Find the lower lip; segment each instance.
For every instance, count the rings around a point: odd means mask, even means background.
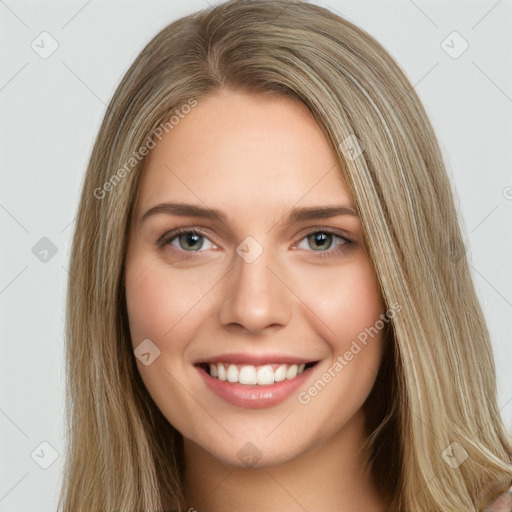
[[[245,408],[258,409],[266,408],[274,406],[284,401],[288,398],[308,379],[316,365],[303,371],[301,374],[290,380],[286,380],[270,385],[246,385],[238,383],[232,383],[228,381],[222,381],[209,375],[202,367],[196,365],[196,368],[208,387],[219,396],[232,405]]]

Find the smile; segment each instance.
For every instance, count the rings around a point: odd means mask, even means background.
[[[266,386],[286,380],[292,380],[304,372],[306,368],[312,367],[315,363],[289,364],[283,364],[275,363],[258,366],[252,365],[239,365],[220,362],[218,363],[205,363],[203,366],[205,370],[210,376],[219,380],[246,385],[253,385]]]
[[[251,361],[255,364],[248,364],[233,357],[231,362],[225,362],[226,356],[223,362],[220,357],[218,361],[201,362],[194,365],[206,387],[225,402],[237,407],[256,409],[268,408],[279,404],[298,392],[301,387],[305,387],[319,361],[306,362],[302,361],[286,361],[273,362],[257,360]]]

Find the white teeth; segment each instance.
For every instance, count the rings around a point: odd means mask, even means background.
[[[271,365],[267,365],[259,368],[257,372],[257,383],[260,385],[269,385],[274,383],[274,372]]]
[[[226,375],[229,382],[238,382],[239,375],[239,371],[236,365],[231,364],[228,368]]]
[[[250,385],[254,385],[258,382],[256,368],[253,366],[244,366],[239,370],[238,382],[242,384]]]
[[[286,378],[286,373],[287,365],[281,365],[275,370],[274,374],[274,378],[275,382],[279,382],[285,380]]]
[[[296,364],[294,364],[290,366],[286,372],[286,376],[287,380],[291,380],[293,378],[297,375],[297,370],[298,368]]]
[[[282,364],[278,366],[269,364],[257,367],[253,365],[242,365],[238,366],[234,364],[220,363],[209,363],[210,375],[222,381],[228,381],[232,383],[238,383],[246,385],[269,385],[286,380],[290,380],[301,374],[305,369],[305,363],[299,365],[295,364],[290,365],[286,364]]]
[[[227,379],[225,368],[223,364],[219,364],[217,365],[213,365],[217,367],[218,377],[218,379],[222,381],[226,381]]]

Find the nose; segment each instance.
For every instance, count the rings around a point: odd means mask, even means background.
[[[233,266],[224,283],[223,298],[219,312],[219,320],[226,329],[242,329],[251,334],[258,334],[268,328],[275,328],[284,326],[290,321],[293,304],[293,294],[287,284],[285,274],[272,256],[272,250],[265,249],[252,263],[235,253]]]

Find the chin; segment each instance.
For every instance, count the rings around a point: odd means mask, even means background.
[[[281,447],[280,451],[274,446],[267,446],[257,441],[253,442],[245,440],[238,441],[236,439],[230,439],[228,446],[223,447],[215,446],[215,448],[203,447],[213,458],[226,465],[242,469],[255,469],[276,466],[291,461],[300,455],[300,450],[297,449],[296,440],[293,449],[286,450],[286,447]]]

